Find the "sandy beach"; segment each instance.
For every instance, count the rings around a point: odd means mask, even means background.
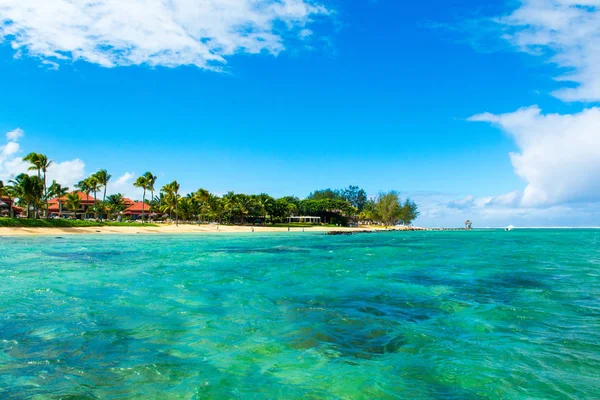
[[[253,228],[255,233],[263,233],[274,232],[287,233],[289,228],[281,227],[257,226],[253,227],[249,226],[209,225],[196,225],[180,224],[179,226],[173,225],[162,225],[155,227],[92,227],[60,228],[14,228],[0,227],[0,236],[37,236],[46,235],[50,236],[73,235],[112,235],[116,234],[125,235],[129,234],[134,235],[141,234],[145,235],[162,234],[192,234],[196,233],[201,234],[236,233],[252,233]],[[372,230],[372,227],[362,226],[357,228],[337,227],[313,227],[304,229],[305,232],[326,232],[333,231],[356,232],[368,230]],[[289,232],[302,232],[303,228],[299,227],[292,227]],[[403,230],[406,228],[398,227],[394,227],[395,230]]]

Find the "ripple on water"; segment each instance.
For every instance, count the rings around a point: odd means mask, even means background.
[[[465,399],[488,398],[599,398],[597,373],[600,368],[600,277],[598,273],[600,231],[471,232],[413,232],[335,237],[317,235],[109,237],[21,238],[0,241],[0,398],[154,398],[166,393],[175,398],[255,399],[264,398],[358,398]]]

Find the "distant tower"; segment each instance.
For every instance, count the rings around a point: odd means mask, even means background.
[[[472,228],[472,222],[469,220],[468,219],[465,223],[465,229],[467,230],[471,230]]]

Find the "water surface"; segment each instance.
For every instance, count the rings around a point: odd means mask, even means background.
[[[470,399],[489,398],[518,399],[600,398],[600,230],[468,231],[464,232],[405,232],[335,237],[312,233],[208,236],[136,236],[1,238],[0,243],[0,398],[164,399],[323,399]]]

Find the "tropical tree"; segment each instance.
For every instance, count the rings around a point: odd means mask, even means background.
[[[97,220],[98,217],[98,213],[100,210],[99,203],[98,205],[97,193],[101,188],[101,184],[98,178],[95,174],[94,174],[89,177],[85,180],[88,182],[89,187],[91,191],[94,195],[94,215]]]
[[[236,209],[237,204],[236,201],[236,194],[232,191],[230,191],[222,197],[222,206],[224,215],[227,217],[230,223],[232,222],[233,215]]]
[[[72,192],[67,194],[66,197],[65,205],[67,208],[72,214],[73,215],[73,219],[76,219],[76,215],[77,209],[78,211],[81,206],[81,201],[79,196],[76,192]]]
[[[75,186],[77,189],[86,194],[86,200],[89,201],[89,196],[92,191],[92,187],[90,184],[89,179],[85,179],[83,180],[78,182]],[[87,219],[88,215],[87,214],[88,210],[85,210],[85,218]]]
[[[108,174],[107,170],[105,169],[101,169],[95,174],[94,175],[95,179],[100,187],[104,189],[103,196],[102,204],[105,204],[106,200],[106,195],[108,182],[109,182],[112,176],[112,175]],[[101,217],[102,219],[102,215],[101,213]]]
[[[416,219],[417,219],[420,214],[417,204],[413,202],[410,198],[407,198],[402,206],[400,210],[399,216],[399,220],[403,222],[403,224],[409,226]]]
[[[114,194],[107,197],[105,204],[109,214],[110,215],[114,216],[125,210],[126,208],[123,194],[117,193],[119,194]]]
[[[143,193],[142,216],[142,224],[144,223],[145,217],[145,205],[146,191],[148,190],[149,186],[148,181],[145,175],[139,176],[133,185],[136,187],[143,189]]]
[[[401,207],[398,193],[395,191],[391,191],[387,193],[380,193],[378,197],[377,204],[377,209],[382,221],[386,227],[390,225],[393,225],[397,222],[400,215]]]
[[[253,204],[253,197],[243,194],[239,194],[235,196],[235,204],[236,208],[239,213],[242,226],[245,222],[245,218],[250,212],[252,208]]]
[[[180,187],[179,183],[176,180],[172,182],[163,186],[162,190],[165,194],[166,200],[168,203],[166,208],[169,210],[170,218],[172,220],[172,213],[174,210],[176,217],[176,224],[178,227],[179,217],[178,212],[179,194],[178,194]]]
[[[23,160],[28,162],[33,165],[29,166],[29,170],[36,170],[38,178],[43,181],[43,196],[46,201],[45,207],[46,217],[47,215],[47,210],[48,206],[47,201],[47,192],[46,177],[48,168],[52,165],[53,161],[48,159],[46,155],[32,152],[25,156]],[[36,205],[36,213],[39,218],[39,209]]]
[[[151,172],[146,172],[143,176],[146,180],[147,188],[151,193],[151,198],[153,199],[154,198],[155,184],[158,176],[154,176]]]
[[[375,198],[371,198],[366,201],[361,212],[360,211],[359,218],[360,220],[365,221],[372,222],[380,220],[381,218],[379,214],[377,206],[377,202]]]
[[[43,197],[44,187],[42,179],[36,176],[31,176],[27,174],[20,174],[15,179],[10,181],[12,185],[12,189],[14,192],[14,196],[19,199],[19,202],[26,207],[26,217],[31,218],[30,211],[32,206],[39,206]]]
[[[69,192],[69,187],[64,187],[58,183],[54,179],[52,183],[47,190],[47,195],[46,202],[52,198],[57,198],[59,206],[59,216],[62,216],[62,205],[63,203],[61,199],[63,197]]]

